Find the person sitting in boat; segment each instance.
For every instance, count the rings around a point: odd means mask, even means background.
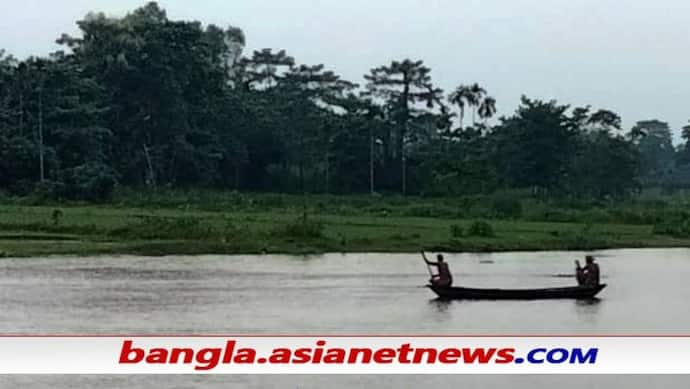
[[[576,275],[577,281],[580,286],[596,286],[600,284],[600,270],[598,265],[594,261],[594,257],[589,255],[585,256],[586,264],[583,268],[577,260],[576,262]]]
[[[437,254],[437,262],[432,262],[427,260],[426,256],[422,253],[425,262],[428,265],[437,267],[438,271],[437,275],[432,275],[430,282],[432,285],[450,287],[453,281],[451,272],[450,272],[448,264],[444,260],[443,254]]]

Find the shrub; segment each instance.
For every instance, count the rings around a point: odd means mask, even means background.
[[[555,208],[546,211],[538,221],[557,222],[567,223],[578,222],[578,217],[574,211]]]
[[[223,231],[224,236],[223,237],[225,241],[234,240],[241,237],[246,236],[248,228],[246,225],[242,226],[235,223],[235,221],[230,218],[225,218],[225,225]]]
[[[261,208],[281,208],[286,206],[286,200],[284,196],[280,194],[263,194],[265,195],[256,196],[250,200],[250,202]]]
[[[633,209],[622,209],[615,208],[607,211],[611,216],[611,220],[615,222],[629,224],[646,224],[653,223],[645,212],[641,212],[637,210]]]
[[[69,199],[93,201],[102,201],[110,199],[116,184],[115,172],[109,166],[99,163],[88,163],[64,171],[64,187],[61,194],[65,197]]]
[[[690,238],[690,217],[684,216],[686,217],[677,217],[666,222],[662,223],[655,224],[653,228],[653,233],[661,235],[667,235],[680,238]]]
[[[497,195],[498,196],[493,197],[492,202],[492,207],[496,215],[496,216],[504,218],[514,218],[516,219],[521,217],[523,210],[521,202],[517,197],[511,196],[507,194]]]
[[[15,183],[8,188],[10,194],[17,196],[30,196],[35,187],[33,181],[26,179],[20,179]]]
[[[273,230],[273,235],[292,238],[322,238],[323,236],[324,227],[322,223],[318,221],[309,219],[306,217],[301,217]]]
[[[594,225],[591,223],[586,223],[580,230],[563,232],[557,235],[560,239],[564,247],[568,249],[593,249],[604,248],[610,246],[610,242],[600,233],[594,231]]]
[[[489,218],[493,217],[494,212],[492,208],[484,203],[477,203],[471,206],[467,212],[467,217],[480,218]]]
[[[54,209],[51,215],[51,219],[54,226],[58,226],[63,215],[63,211],[59,209]]]
[[[487,237],[492,237],[495,235],[492,225],[484,221],[476,221],[471,224],[468,230],[468,235],[472,236]]]
[[[23,197],[19,197],[17,200],[18,204],[30,206],[53,204],[58,200],[60,200],[61,194],[64,190],[64,184],[59,181],[45,180],[42,182],[31,183],[31,189],[29,194]]]
[[[394,240],[400,241],[404,241],[418,239],[422,236],[418,233],[396,233],[389,236],[389,239]]]
[[[21,223],[23,222],[0,222],[0,231],[16,231],[33,232],[56,233],[83,235],[97,235],[106,232],[103,228],[92,224],[78,225],[55,225],[51,223],[45,222]]]
[[[455,224],[454,224],[450,226],[450,228],[451,236],[456,238],[458,237],[462,237],[464,234],[464,230],[462,226]]]
[[[440,218],[454,216],[457,212],[455,209],[448,207],[432,205],[416,205],[405,209],[403,213],[404,216],[417,217],[425,217]]]
[[[189,217],[172,218],[168,217],[142,216],[138,222],[129,224],[124,227],[111,231],[111,235],[129,239],[181,239],[185,240],[194,239],[207,239],[218,234],[211,226],[206,226],[202,224],[200,219]]]
[[[378,206],[374,206],[372,207],[368,207],[365,211],[369,213],[376,216],[385,217],[389,216],[392,212],[392,208]]]
[[[606,210],[599,208],[593,208],[593,209],[582,211],[579,218],[578,217],[579,221],[587,223],[608,223],[613,221],[612,214]]]

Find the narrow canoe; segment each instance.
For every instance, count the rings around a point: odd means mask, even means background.
[[[457,287],[447,287],[426,285],[432,290],[442,299],[492,300],[527,300],[550,299],[591,299],[603,289],[606,287],[606,284],[601,284],[597,286],[581,286],[550,288],[534,289],[484,289]]]

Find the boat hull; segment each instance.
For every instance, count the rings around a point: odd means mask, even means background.
[[[447,287],[426,285],[442,299],[457,300],[530,300],[553,299],[593,299],[600,291],[606,287],[606,284],[601,284],[597,286],[581,286],[552,288],[532,289],[486,289],[455,287]]]

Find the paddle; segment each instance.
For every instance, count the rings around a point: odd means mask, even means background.
[[[424,260],[426,266],[430,276],[433,279],[434,276],[430,266],[423,250],[421,252],[423,260]]]

